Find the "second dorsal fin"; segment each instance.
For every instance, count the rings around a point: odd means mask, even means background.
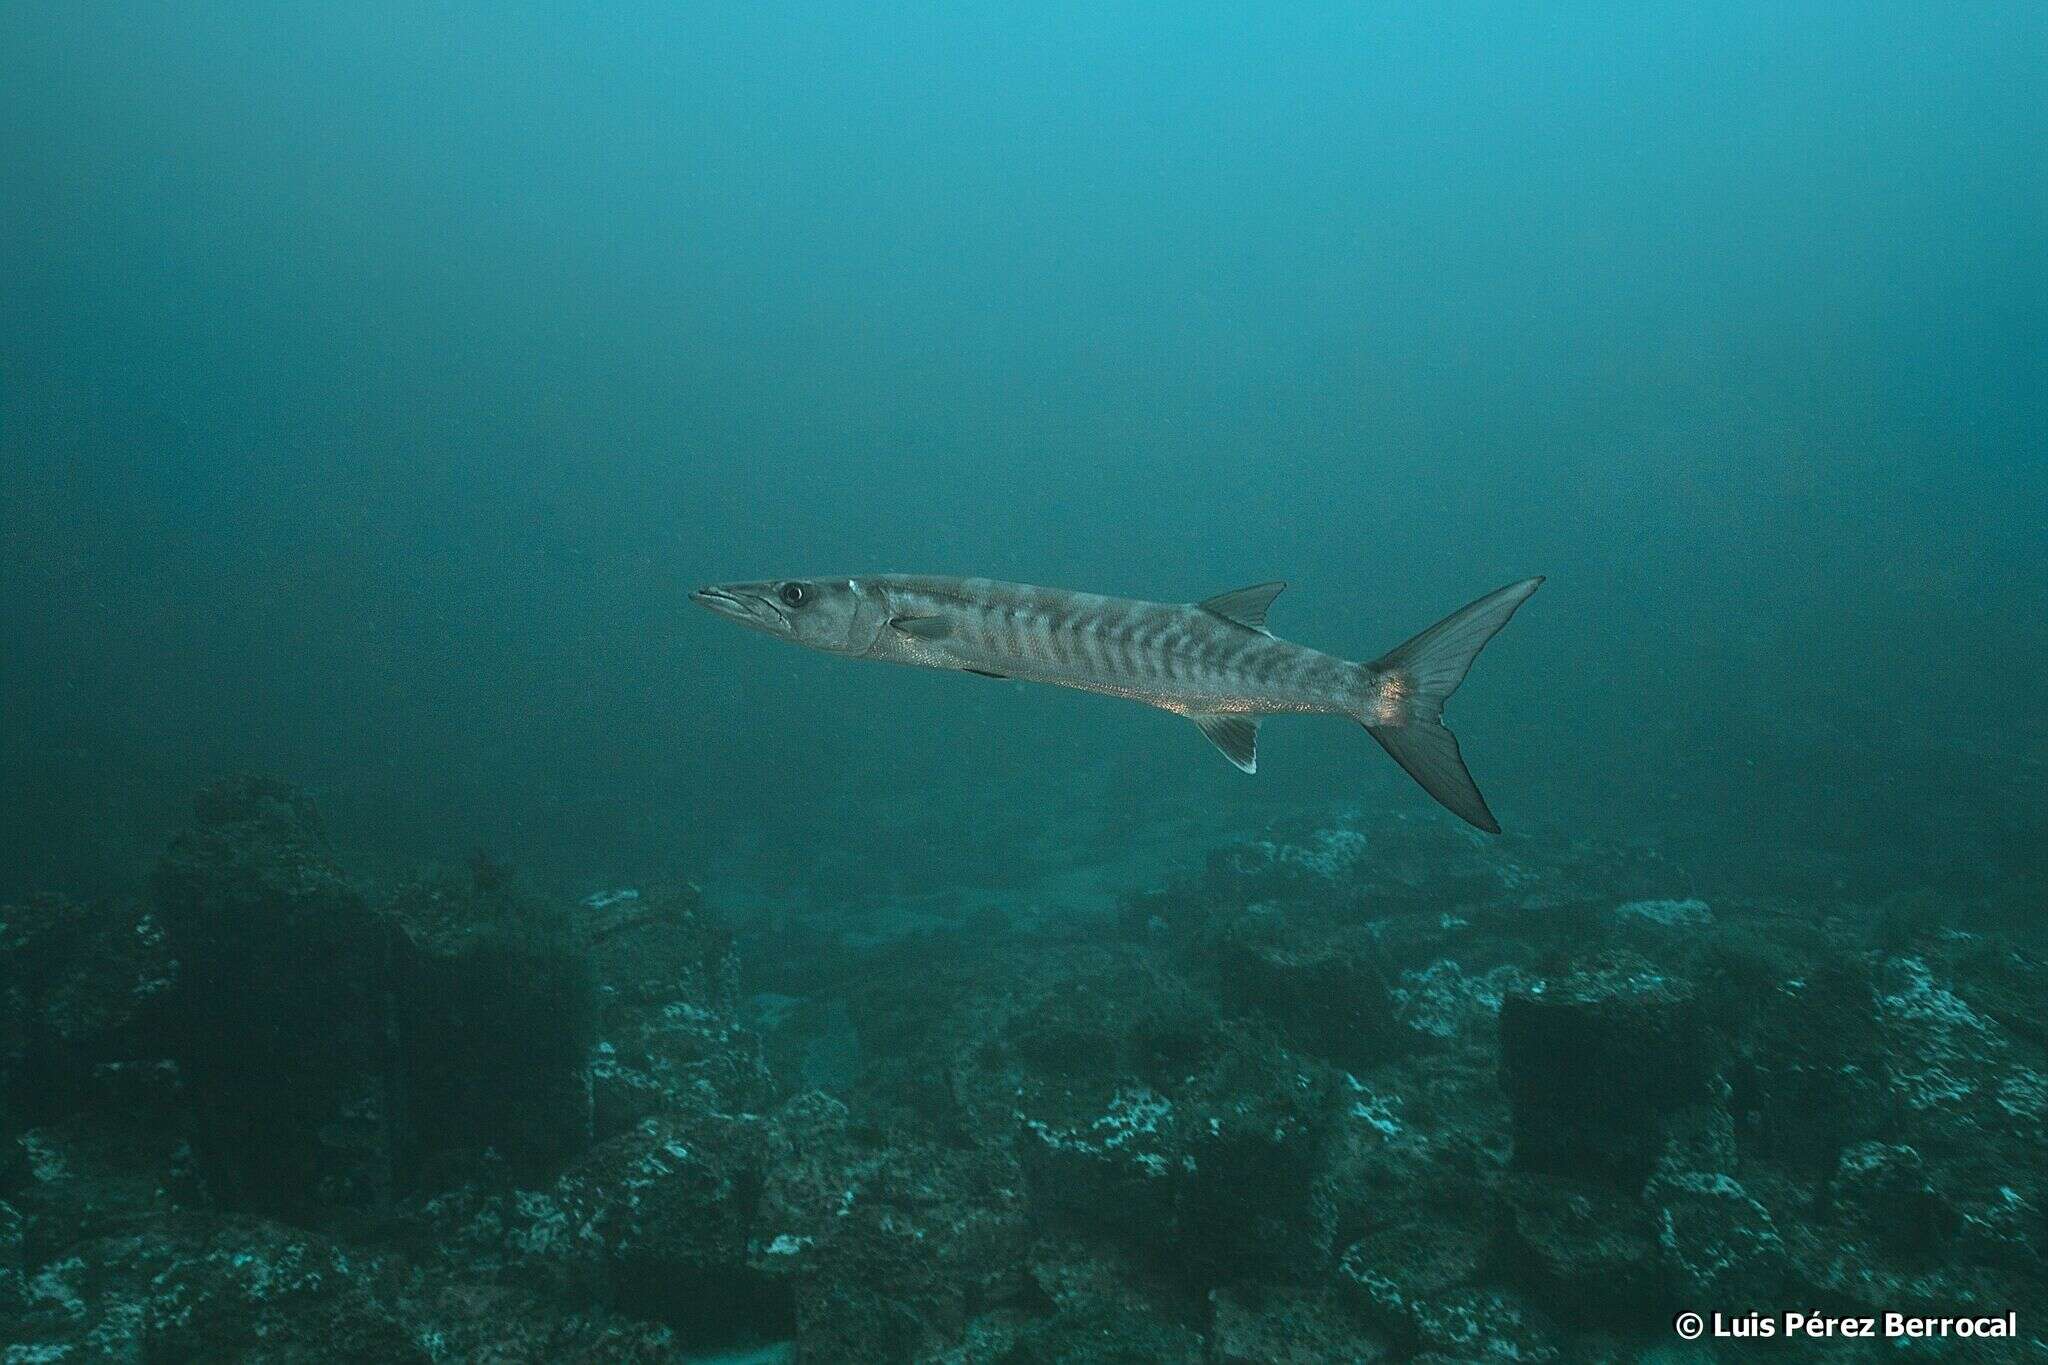
[[[1246,587],[1214,596],[1199,603],[1200,608],[1256,631],[1265,632],[1267,612],[1272,602],[1287,585],[1285,581],[1272,581]]]

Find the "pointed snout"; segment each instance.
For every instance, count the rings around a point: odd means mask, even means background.
[[[765,584],[706,585],[689,594],[691,600],[718,614],[756,628],[777,629],[783,625],[783,615],[773,604]]]

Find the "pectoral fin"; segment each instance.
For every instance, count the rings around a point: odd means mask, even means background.
[[[927,615],[923,616],[900,616],[891,618],[889,622],[890,627],[906,635],[921,639],[938,639],[950,634],[950,623],[943,616]]]
[[[1009,675],[976,668],[965,668],[961,670],[975,675],[998,680],[1007,680]]]
[[[1239,768],[1248,773],[1256,772],[1256,743],[1260,718],[1236,714],[1197,714],[1189,716],[1212,743]]]

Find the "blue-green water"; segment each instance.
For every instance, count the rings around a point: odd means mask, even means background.
[[[2020,1311],[2048,1290],[2041,969],[2048,880],[2048,186],[2047,13],[2032,4],[1603,6],[648,5],[11,7],[0,18],[0,1340],[14,1359],[564,1358],[788,1347],[807,1360],[1630,1358],[1674,1350],[1675,1311]],[[794,651],[690,605],[700,583],[886,572],[974,575],[1173,602],[1282,577],[1277,634],[1367,660],[1502,582],[1548,576],[1449,707],[1504,836],[1457,826],[1345,719],[1275,718],[1246,777],[1180,718],[1110,699]]]

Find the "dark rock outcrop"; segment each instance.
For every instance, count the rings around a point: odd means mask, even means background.
[[[185,1075],[195,1116],[195,1146],[208,1181],[231,1204],[265,1213],[301,1213],[318,1204],[369,1205],[388,1198],[393,1186],[396,1122],[393,1091],[398,1041],[394,991],[407,955],[403,938],[389,922],[374,913],[342,875],[309,800],[285,783],[239,777],[209,787],[195,800],[196,827],[175,839],[154,873],[154,898],[170,949],[177,959],[175,1055]]]
[[[1855,962],[1822,965],[1800,976],[1764,983],[1752,1004],[1756,1022],[1740,1037],[1738,1054],[1729,1068],[1730,1104],[1746,1147],[1758,1156],[1777,1161],[1812,1177],[1829,1172],[1846,1146],[1871,1139],[1889,1127],[1894,1109],[1886,1052],[1879,1034],[1875,991],[1867,969]]]
[[[404,935],[391,991],[393,1083],[400,1106],[393,1132],[396,1183],[402,1191],[434,1190],[482,1171],[487,1159],[504,1178],[532,1182],[548,1177],[593,1140],[590,1057],[596,1022],[596,981],[569,911],[523,890],[508,870],[478,854],[463,874],[425,877],[390,897],[379,913]]]
[[[1540,978],[1509,993],[1500,1014],[1500,1077],[1513,1109],[1516,1163],[1531,1170],[1601,1175],[1627,1186],[1648,1175],[1662,1144],[1662,1120],[1675,1111],[1704,1097],[1710,1059],[1690,984],[1631,954],[1615,953],[1556,976]]]
[[[1282,914],[1244,915],[1229,928],[1217,953],[1222,1002],[1232,1011],[1257,1015],[1269,1021],[1290,1047],[1349,1070],[1362,1070],[1388,1059],[1413,1041],[1413,1032],[1400,1026],[1394,1016],[1377,940],[1363,925],[1338,932],[1305,934],[1291,930]]]

